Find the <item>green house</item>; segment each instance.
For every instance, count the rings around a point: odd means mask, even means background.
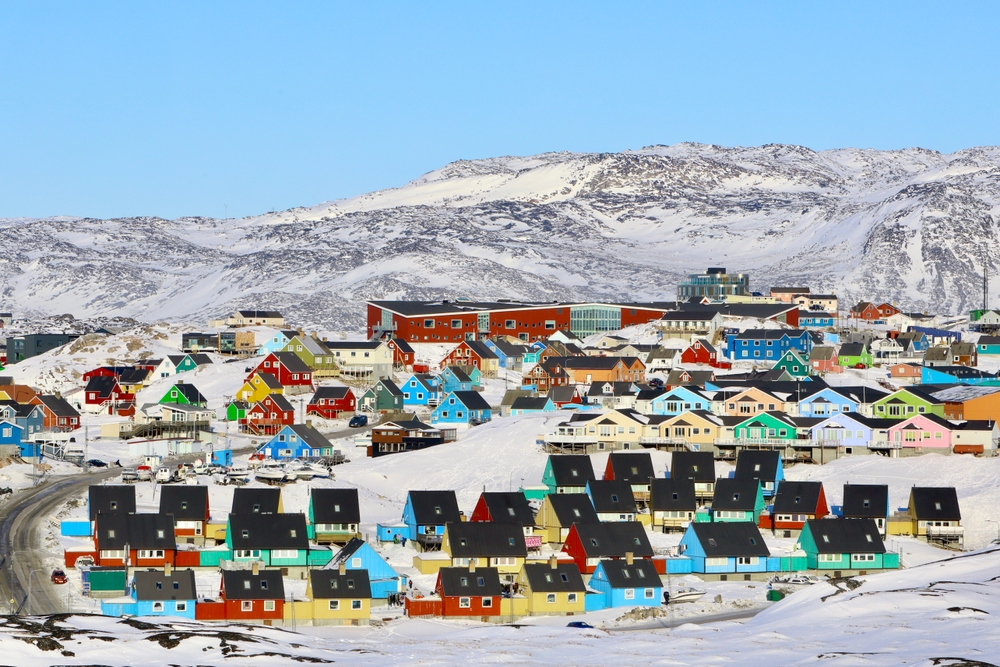
[[[806,521],[799,537],[800,548],[806,553],[806,561],[808,569],[825,570],[858,570],[865,571],[885,569],[899,569],[899,555],[894,553],[887,553],[878,527],[872,518],[865,519],[813,519]]]
[[[784,412],[764,412],[749,418],[735,426],[734,435],[736,439],[745,440],[775,439],[795,441],[797,435],[797,426]]]
[[[359,409],[366,411],[383,412],[402,411],[404,395],[391,380],[382,379],[362,394],[358,401]]]
[[[782,369],[796,379],[806,377],[812,374],[809,362],[793,349],[789,349],[774,366],[775,369]]]
[[[261,561],[265,566],[276,567],[308,566],[309,543],[305,515],[300,513],[276,514],[230,514],[227,525],[226,545],[232,552],[232,560],[237,561]]]
[[[595,479],[595,474],[591,458],[585,454],[555,454],[549,456],[543,473],[542,482],[548,489],[547,493],[565,494],[570,493],[585,493],[588,482]]]
[[[334,355],[322,342],[313,337],[302,334],[297,334],[280,351],[293,353],[309,367],[317,377],[327,377],[339,375],[339,367],[336,363]]]
[[[763,492],[759,479],[749,478],[721,478],[716,481],[710,512],[712,522],[748,522],[757,523],[765,507]]]
[[[849,343],[841,346],[838,357],[838,365],[842,367],[852,368],[857,367],[870,368],[873,363],[873,358],[867,345],[860,343]]]
[[[944,418],[944,403],[915,387],[909,387],[899,390],[874,402],[872,406],[872,414],[875,418],[898,419],[906,419],[918,414],[934,414]]]
[[[165,393],[163,397],[159,400],[158,404],[172,404],[189,405],[199,407],[207,407],[207,400],[194,385],[189,384],[179,381]]]
[[[250,404],[244,401],[232,400],[226,407],[226,420],[228,421],[237,422],[246,418],[246,411],[250,408]]]

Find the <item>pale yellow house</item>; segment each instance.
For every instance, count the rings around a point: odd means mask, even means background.
[[[368,571],[361,569],[353,570],[347,569],[343,565],[337,570],[310,570],[305,596],[311,603],[311,618],[313,625],[369,625],[371,611],[371,591]],[[302,607],[296,606],[297,614]]]
[[[548,563],[526,563],[517,577],[518,592],[527,599],[527,615],[565,616],[584,613],[586,587],[578,567],[574,562],[560,563],[553,556]]]
[[[536,523],[541,526],[541,532],[544,541],[551,545],[558,546],[563,544],[571,528],[574,523],[598,523],[599,519],[589,496],[584,493],[550,494],[543,500],[536,518]]]
[[[712,451],[715,439],[725,437],[725,421],[719,416],[707,411],[697,410],[682,413],[657,422],[652,422],[646,427],[641,441],[643,445],[663,446],[678,445],[682,446],[695,445],[699,451]]]
[[[517,575],[521,570],[527,557],[527,549],[523,530],[519,524],[503,524],[491,522],[461,522],[446,524],[441,550],[450,557],[452,567],[465,567],[472,565],[479,567],[496,567],[502,581],[513,582]]]
[[[555,433],[544,436],[547,448],[565,452],[584,453],[637,449],[641,447],[640,441],[649,422],[649,418],[631,409],[618,409],[603,414],[591,415],[584,413],[576,413],[569,421],[558,424]]]

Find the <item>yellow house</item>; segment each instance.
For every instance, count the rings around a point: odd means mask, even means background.
[[[703,410],[685,412],[679,415],[675,415],[657,423],[650,423],[645,430],[642,444],[649,444],[657,446],[682,445],[697,445],[698,451],[712,451],[715,439],[724,437],[725,422],[719,416]]]
[[[371,611],[371,591],[368,571],[363,569],[347,569],[342,564],[338,570],[310,570],[305,596],[312,602],[312,620],[314,625],[369,625]]]
[[[545,541],[552,545],[562,545],[574,523],[597,523],[599,519],[589,496],[583,493],[573,494],[548,494],[543,501],[536,517],[536,523],[541,526],[541,532]]]
[[[555,433],[546,436],[545,441],[548,448],[569,452],[594,453],[598,452],[637,449],[641,448],[640,441],[649,422],[649,418],[631,409],[617,409],[606,413],[592,416],[584,414],[575,414],[569,421],[558,424]]]
[[[285,391],[283,387],[274,376],[268,373],[256,373],[248,380],[247,380],[237,393],[236,400],[244,401],[252,404],[260,401],[269,394],[276,394],[283,395]]]
[[[518,524],[503,524],[491,522],[460,522],[446,524],[445,532],[442,543],[442,549],[451,559],[451,567],[466,567],[473,564],[477,567],[495,567],[502,581],[512,583],[522,568],[527,556],[527,550],[522,527]]]
[[[574,562],[559,563],[554,556],[546,563],[531,563],[525,564],[518,576],[517,582],[519,591],[527,600],[527,615],[565,616],[584,613],[586,587],[578,567]]]

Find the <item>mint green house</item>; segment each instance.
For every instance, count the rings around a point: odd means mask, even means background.
[[[944,403],[916,387],[909,387],[897,391],[872,403],[872,416],[876,418],[897,419],[906,419],[919,414],[934,414],[944,419]]]
[[[784,440],[795,441],[797,436],[797,425],[783,412],[763,412],[749,418],[734,427],[734,437],[739,440]]]
[[[716,481],[710,512],[712,522],[751,522],[756,524],[765,508],[765,503],[762,487],[758,478],[721,478]]]
[[[856,570],[865,571],[899,568],[899,554],[887,552],[881,537],[880,530],[873,519],[865,519],[815,519],[807,520],[799,537],[800,548],[806,553],[806,564],[809,569],[842,571],[847,570]]]
[[[870,368],[873,363],[873,358],[868,346],[862,343],[848,343],[842,345],[839,351],[838,358],[838,365],[847,368],[853,368],[857,367]]]
[[[793,349],[789,349],[778,361],[773,368],[778,369],[783,369],[794,378],[804,378],[811,375],[811,368],[807,359],[803,358],[802,354]]]
[[[300,513],[288,514],[229,514],[226,538],[226,545],[232,552],[232,561],[261,561],[265,566],[276,567],[308,567],[309,546],[305,514]]]

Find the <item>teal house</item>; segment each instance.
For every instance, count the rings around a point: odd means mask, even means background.
[[[261,561],[265,566],[276,567],[306,567],[309,563],[309,546],[305,514],[299,513],[287,514],[233,514],[229,515],[226,537],[226,545],[232,552],[232,561]]]
[[[723,478],[716,481],[710,514],[712,522],[749,522],[756,525],[765,507],[765,503],[760,480],[749,478],[738,479],[734,478]]]
[[[827,570],[834,570],[834,576],[840,576],[839,572],[845,570],[860,570],[899,569],[899,555],[894,553],[887,553],[881,537],[881,532],[873,518],[863,519],[812,519],[807,521],[800,534],[799,541],[801,548],[807,555],[807,565],[808,569]]]
[[[807,358],[804,358],[802,354],[795,350],[789,348],[782,356],[774,366],[775,369],[783,369],[794,378],[799,379],[809,377],[811,373],[811,367]]]
[[[976,344],[979,355],[991,355],[1000,356],[1000,336],[981,336]]]
[[[585,454],[550,454],[543,472],[542,483],[548,488],[548,493],[561,494],[582,494],[586,492],[588,482],[595,479],[595,474],[591,457]]]

